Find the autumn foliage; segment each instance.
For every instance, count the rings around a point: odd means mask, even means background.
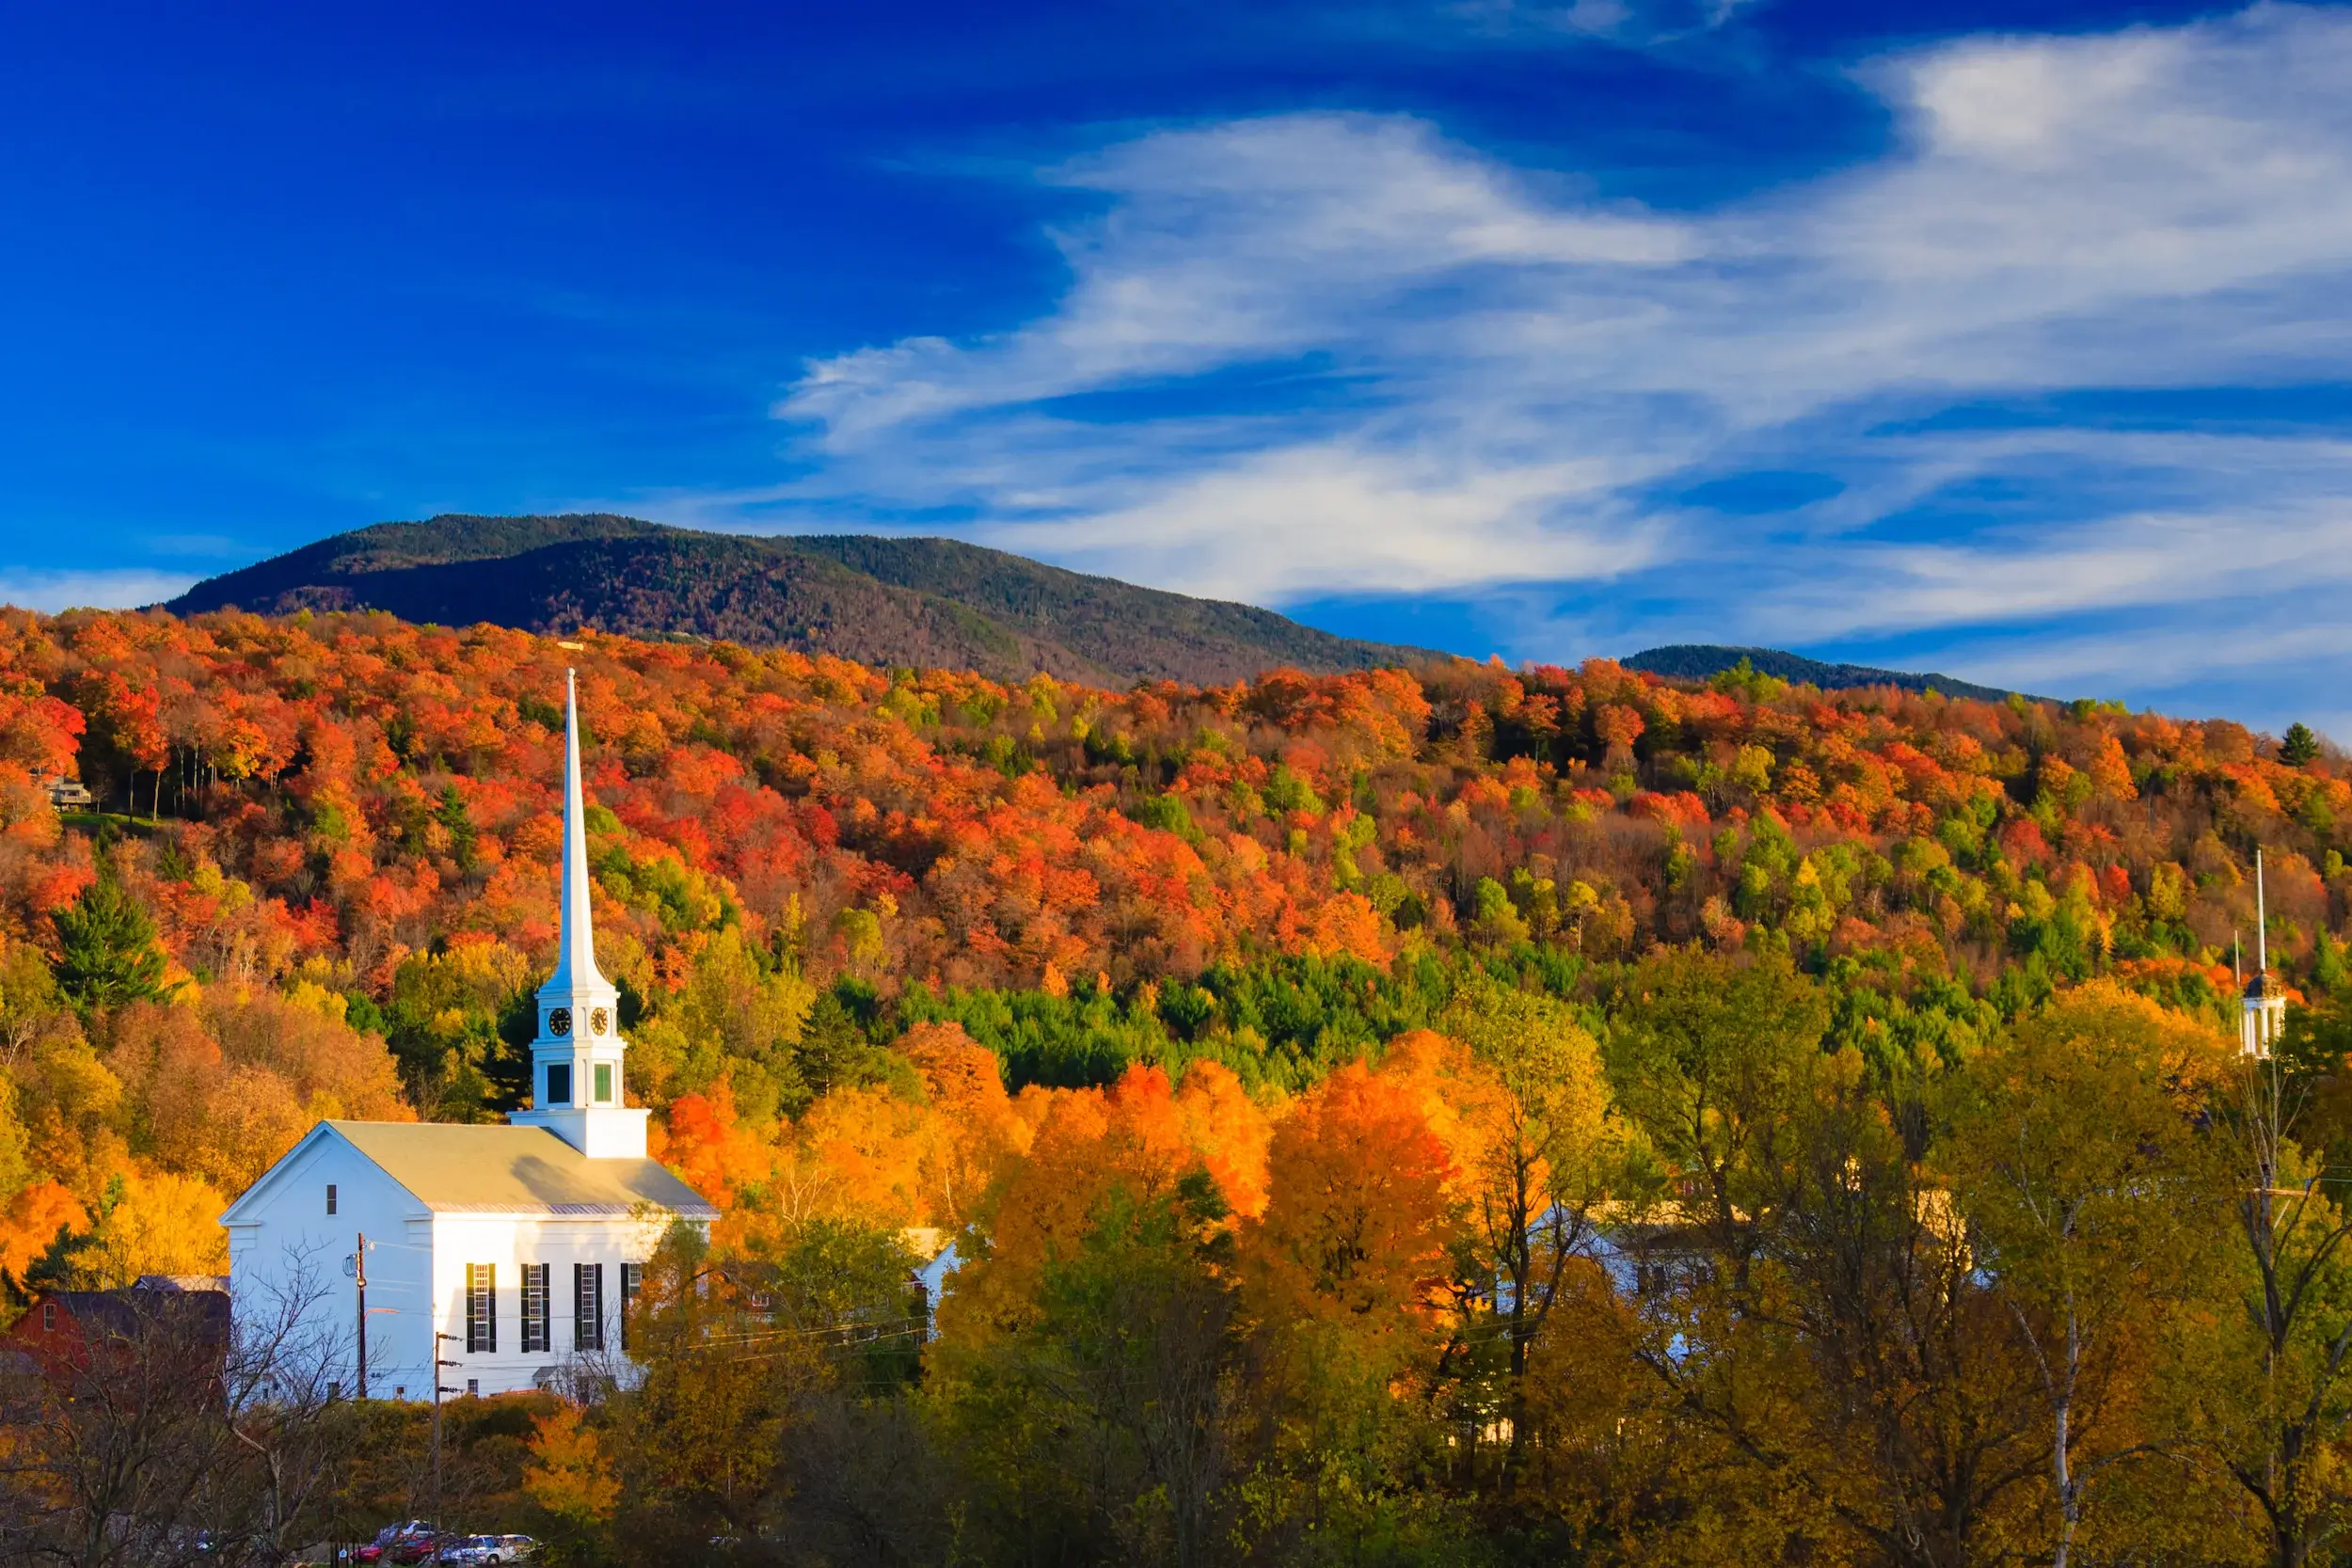
[[[488,1120],[523,1103],[531,990],[552,959],[563,671],[579,671],[599,960],[620,984],[631,1098],[654,1109],[654,1151],[723,1209],[707,1250],[669,1254],[646,1312],[648,1383],[536,1419],[521,1496],[582,1560],[631,1540],[684,1549],[789,1528],[835,1556],[1067,1560],[1430,1557],[1527,1550],[1592,1560],[1987,1561],[2053,1549],[2229,1561],[2352,1521],[2330,1470],[2247,1384],[2250,1366],[2327,1413],[2347,1410],[2314,1321],[2245,1331],[2248,1277],[2331,1262],[2332,1200],[2233,1219],[2253,1113],[2228,1044],[2262,849],[2271,963],[2295,989],[2295,1132],[2271,1140],[2264,1193],[2319,1179],[2352,1141],[2344,1025],[2352,768],[2328,749],[2109,706],[1791,688],[1744,669],[1699,684],[1623,670],[1466,664],[1117,692],[705,644],[407,626],[384,615],[23,614],[0,613],[0,1264],[9,1291],[222,1268],[218,1212],[320,1117]],[[2038,1221],[2053,1182],[2101,1219],[2094,1242]],[[61,816],[45,784],[82,778],[102,809]],[[2051,1345],[2078,1346],[2072,1403],[2054,1403]],[[952,1244],[945,1300],[907,1280]],[[2168,1499],[2153,1454],[2202,1479]],[[2112,1102],[2114,1136],[2070,1135]]]

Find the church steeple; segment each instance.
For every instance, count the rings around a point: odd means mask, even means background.
[[[2258,847],[2256,864],[2257,898],[2257,964],[2254,975],[2244,984],[2241,1015],[2241,1049],[2245,1055],[2268,1058],[2284,1029],[2285,991],[2282,982],[2268,971],[2266,959],[2266,911],[2264,885],[2262,850]]]
[[[560,895],[561,931],[555,970],[537,992],[539,1028],[532,1048],[533,1108],[510,1117],[515,1125],[545,1126],[591,1157],[644,1158],[646,1110],[626,1107],[622,1070],[626,1046],[618,1032],[618,990],[600,972],[595,958],[575,681],[567,670],[563,859]]]

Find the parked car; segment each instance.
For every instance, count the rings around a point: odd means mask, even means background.
[[[429,1541],[432,1531],[430,1521],[410,1520],[385,1527],[370,1544],[358,1547],[351,1556],[351,1560],[364,1565],[402,1560],[390,1555],[396,1549],[421,1538]]]
[[[537,1555],[538,1544],[534,1538],[521,1534],[509,1534],[500,1537],[510,1555],[501,1560],[509,1562],[523,1562],[532,1560]]]
[[[527,1538],[507,1536],[473,1535],[451,1538],[430,1560],[433,1563],[456,1565],[460,1568],[484,1568],[487,1565],[520,1562],[524,1554],[512,1544]]]
[[[399,1568],[415,1568],[432,1559],[438,1545],[455,1538],[448,1535],[437,1536],[429,1530],[421,1535],[405,1536],[396,1541],[386,1552],[383,1560]]]

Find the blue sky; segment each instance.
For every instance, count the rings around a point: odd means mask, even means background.
[[[1755,642],[2278,726],[2298,717],[2352,740],[2352,7],[1800,6],[1789,0],[1092,4],[1021,7],[22,7],[0,13],[0,599],[131,604],[331,531],[395,516],[598,507],[723,530],[940,531],[1146,583],[1265,603],[1332,628],[1520,659],[1573,659],[1680,640]]]

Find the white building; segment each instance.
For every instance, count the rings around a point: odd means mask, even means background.
[[[507,1126],[322,1121],[227,1210],[232,1303],[241,1321],[259,1324],[297,1298],[316,1326],[308,1342],[334,1341],[351,1372],[343,1386],[377,1398],[431,1399],[437,1333],[444,1388],[485,1394],[546,1386],[574,1357],[621,1352],[621,1313],[660,1236],[678,1220],[707,1230],[717,1211],[645,1152],[646,1111],[625,1106],[616,990],[595,965],[576,711],[567,692],[561,951],[554,973],[538,992],[540,1026],[532,1050],[534,1108],[513,1115]],[[365,1379],[358,1362],[362,1291],[353,1275],[364,1236]]]

